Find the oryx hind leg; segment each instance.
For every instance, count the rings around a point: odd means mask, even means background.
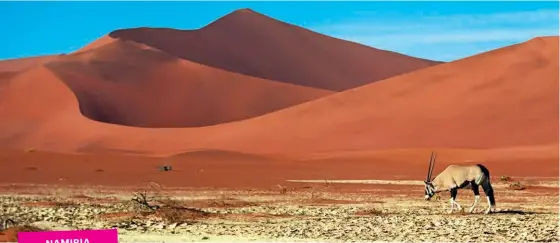
[[[482,183],[482,186],[487,198],[488,206],[487,211],[486,209],[485,214],[487,214],[493,209],[495,209],[495,200],[493,188],[490,182],[490,180],[489,178],[485,178]]]
[[[470,184],[472,190],[474,194],[474,201],[472,205],[469,209],[469,213],[472,213],[477,205],[479,201],[480,197],[479,190],[479,186],[475,181],[471,181]]]

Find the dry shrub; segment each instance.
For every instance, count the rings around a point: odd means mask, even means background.
[[[235,207],[244,207],[257,206],[257,204],[255,203],[242,200],[234,199],[220,199],[218,200],[210,200],[207,204],[211,207],[220,207],[224,208]]]
[[[77,203],[68,201],[57,201],[49,200],[47,201],[40,201],[32,202],[22,203],[22,206],[39,207],[45,207],[64,208],[77,207],[78,205]]]
[[[157,204],[162,199],[161,190],[161,185],[152,182],[148,184],[146,189],[136,191],[133,195],[131,200],[134,204],[136,210],[141,211],[145,210],[152,211],[156,210],[161,206]]]
[[[148,190],[145,190],[136,192],[131,200],[136,206],[137,211],[136,212],[137,216],[142,216],[155,215],[160,217],[167,223],[182,223],[206,217],[210,215],[210,213],[203,211],[199,209],[186,207],[180,202],[162,194],[161,191],[161,187],[157,184],[153,183],[148,186]]]
[[[324,195],[326,188],[327,187],[321,188],[311,187],[310,194],[309,193],[310,197],[309,199],[312,201],[322,200],[325,199]]]
[[[514,190],[524,190],[527,188],[520,182],[516,182],[511,184],[510,183],[509,187]]]
[[[219,198],[206,200],[206,202],[207,206],[212,207],[220,207],[224,208],[235,207],[242,207],[257,206],[257,204],[255,203],[242,200],[232,197],[226,192],[222,192],[222,193]]]
[[[277,187],[281,188],[280,189],[280,194],[283,195],[287,194],[287,188],[283,186],[278,184]]]
[[[172,166],[168,165],[161,165],[163,166],[158,166],[158,170],[168,172],[166,171],[170,171],[172,170]]]
[[[77,207],[78,205],[78,204],[74,202],[64,201],[57,201],[59,202],[54,202],[56,207],[61,208]]]
[[[26,150],[25,148],[25,153],[29,153],[34,152],[37,150],[34,148],[27,148]]]
[[[356,212],[357,215],[371,215],[378,216],[376,215],[381,215],[385,214],[380,210],[375,208],[368,208],[370,209],[365,209],[361,211]]]
[[[314,187],[312,187],[310,193],[310,200],[316,200],[321,199],[321,195],[320,192],[316,191],[316,188]]]
[[[175,207],[164,206],[156,211],[156,215],[160,216],[166,223],[184,223],[194,221],[200,219],[209,217],[211,214],[207,212],[203,211],[199,209],[182,207],[179,208]]]
[[[505,182],[511,181],[511,177],[507,176],[503,175],[505,176],[501,176],[500,179],[500,181]]]

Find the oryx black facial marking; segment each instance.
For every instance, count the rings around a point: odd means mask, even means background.
[[[481,164],[473,165],[450,165],[433,179],[431,179],[436,157],[433,151],[429,163],[428,174],[425,182],[425,188],[424,192],[425,196],[425,200],[429,200],[437,193],[444,191],[449,191],[451,208],[450,213],[454,210],[455,206],[459,210],[463,209],[456,201],[458,190],[463,189],[472,189],[475,199],[473,205],[470,207],[469,212],[473,212],[479,201],[480,196],[479,191],[479,186],[482,186],[487,197],[488,207],[485,213],[488,213],[495,208],[495,201],[493,189],[490,182],[490,174],[487,168]]]

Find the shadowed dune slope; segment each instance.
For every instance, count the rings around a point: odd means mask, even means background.
[[[73,90],[79,101],[81,112],[86,116],[94,120],[108,123],[142,127],[190,127],[205,126],[245,119],[261,115],[324,96],[333,92],[256,78],[221,70],[176,58],[158,50],[135,42],[118,40],[88,51],[70,55],[45,65],[50,69]]]
[[[50,75],[48,79],[16,77],[30,84],[22,83],[19,89],[12,88],[8,90],[10,101],[2,103],[3,107],[0,111],[0,120],[4,125],[7,115],[11,113],[12,127],[0,126],[0,146],[7,148],[30,148],[61,152],[75,152],[85,148],[92,151],[109,150],[148,155],[167,156],[191,150],[211,150],[234,151],[253,154],[276,154],[305,156],[315,153],[333,153],[350,151],[405,148],[492,148],[514,146],[533,146],[558,144],[558,37],[534,38],[527,42],[511,46],[374,83],[366,86],[338,93],[262,116],[216,126],[193,128],[160,128],[156,129],[119,126],[92,121],[85,118],[79,113],[76,101],[58,104],[51,100],[73,98],[71,91],[45,69],[36,70]],[[45,115],[40,118],[31,117],[36,111]],[[74,110],[61,112],[65,106]],[[59,112],[46,115],[49,109]],[[26,106],[26,111],[17,109]]]
[[[233,12],[198,30],[181,30],[162,28],[138,28],[117,30],[85,47],[81,51],[88,50],[117,39],[130,40],[148,45],[184,59],[210,66],[242,74],[299,85],[336,91],[345,90],[397,75],[428,67],[440,63],[373,48],[352,42],[334,38],[276,20],[250,10],[246,9]]]
[[[223,140],[234,146],[230,149],[263,153],[304,152],[438,147],[457,148],[483,148],[548,144],[558,144],[558,79],[558,36],[535,38],[523,43],[499,49],[453,62],[407,74],[333,95],[238,124],[228,138]],[[237,138],[244,138],[232,143]]]

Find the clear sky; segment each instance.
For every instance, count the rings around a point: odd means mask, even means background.
[[[493,49],[524,41],[537,36],[558,35],[559,21],[558,15],[559,5],[558,1],[539,2],[408,2],[399,2],[0,2],[0,59],[71,52],[116,29],[145,26],[150,27],[165,27],[183,29],[192,29],[199,28],[224,15],[239,8],[249,8],[274,18],[332,36],[357,42],[375,47],[433,60],[450,61]]]

